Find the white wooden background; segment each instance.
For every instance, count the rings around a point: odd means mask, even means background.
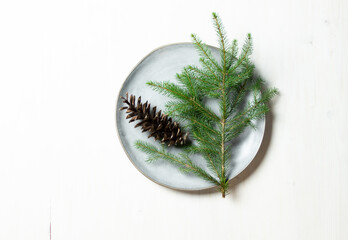
[[[52,239],[56,240],[129,239],[230,239],[305,240],[348,239],[348,109],[348,0],[297,0],[183,1],[120,1],[102,0],[18,1],[0,1],[0,240]],[[231,183],[230,195],[223,199],[220,194],[210,191],[187,193],[166,189],[150,181],[135,169],[124,153],[116,135],[115,120],[115,101],[122,82],[141,58],[157,47],[176,42],[190,41],[190,33],[195,32],[207,43],[216,45],[210,14],[213,10],[219,13],[230,36],[243,41],[247,32],[253,33],[255,50],[253,57],[258,71],[270,84],[279,88],[281,95],[274,100],[271,125],[260,153],[250,167]]]

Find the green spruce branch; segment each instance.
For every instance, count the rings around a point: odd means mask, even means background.
[[[251,35],[249,33],[239,53],[237,40],[229,41],[220,18],[217,14],[213,12],[212,17],[215,30],[218,37],[220,54],[219,60],[214,57],[209,47],[200,40],[194,33],[190,36],[200,56],[201,67],[191,65],[184,68],[181,73],[176,75],[177,84],[168,82],[148,82],[147,84],[156,91],[173,99],[166,106],[166,112],[171,116],[184,121],[189,129],[193,143],[182,150],[182,153],[176,155],[171,153],[164,147],[160,149],[149,143],[137,140],[135,146],[148,155],[148,161],[152,162],[159,159],[166,160],[178,166],[180,170],[191,173],[217,186],[224,198],[228,188],[228,177],[226,173],[231,156],[232,140],[239,136],[246,127],[254,127],[255,120],[263,118],[269,110],[268,103],[279,92],[274,88],[267,89],[262,79],[254,77],[254,66],[250,61],[250,56],[253,48]],[[189,157],[193,154],[200,154],[205,160],[210,172],[206,171],[194,163]],[[219,99],[219,114],[214,113],[205,103],[206,98]],[[253,97],[252,100],[248,100],[251,93]]]

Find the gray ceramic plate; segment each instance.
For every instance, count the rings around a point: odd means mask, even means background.
[[[167,162],[160,160],[151,164],[146,162],[146,155],[142,152],[133,147],[135,142],[138,139],[150,142],[159,146],[159,144],[152,139],[147,138],[148,133],[141,133],[140,128],[134,128],[136,122],[130,123],[125,119],[126,115],[125,111],[120,112],[118,109],[123,106],[120,96],[125,96],[126,92],[142,97],[144,103],[147,99],[152,106],[156,105],[158,109],[164,110],[165,104],[169,99],[150,89],[146,84],[147,81],[171,81],[175,82],[175,74],[180,73],[183,67],[189,64],[199,65],[199,56],[192,43],[180,43],[165,46],[157,49],[152,52],[140,61],[124,82],[119,94],[117,102],[116,119],[118,135],[125,151],[131,161],[138,170],[151,180],[161,185],[171,188],[181,190],[200,190],[209,188],[214,185],[194,176],[180,172],[177,167]],[[247,129],[243,133],[234,143],[233,151],[228,173],[227,173],[230,180],[246,168],[255,156],[261,144],[265,128],[265,120],[256,121],[257,130]],[[193,160],[198,164],[205,168],[203,159],[198,156],[194,156]],[[214,55],[218,57],[219,53],[217,48],[210,47]]]

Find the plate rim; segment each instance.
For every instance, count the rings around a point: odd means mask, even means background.
[[[215,185],[209,186],[202,188],[189,189],[185,188],[175,187],[167,185],[168,184],[161,183],[147,175],[137,167],[137,166],[130,156],[126,149],[120,136],[119,129],[118,120],[117,122],[118,116],[120,111],[117,108],[118,102],[120,99],[120,95],[123,88],[126,82],[128,81],[129,77],[143,61],[155,52],[161,49],[172,46],[177,45],[195,45],[190,42],[178,42],[176,43],[172,43],[163,45],[154,49],[147,54],[140,60],[138,62],[132,69],[129,73],[126,78],[123,82],[118,92],[116,100],[115,109],[116,113],[114,114],[115,118],[115,124],[117,136],[120,143],[127,157],[136,169],[144,176],[148,179],[155,183],[159,185],[170,189],[175,190],[190,192],[194,192],[211,189],[216,187]],[[230,181],[235,178],[243,172],[251,163],[254,160],[260,149],[265,136],[266,124],[267,119],[265,114],[263,120],[264,124],[263,129],[262,136],[258,145],[258,149],[251,158],[252,159],[245,164],[241,169],[231,178],[227,180]],[[204,44],[207,46],[219,50],[219,48],[212,46],[208,44]]]

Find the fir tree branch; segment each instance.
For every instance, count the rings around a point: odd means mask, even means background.
[[[182,94],[180,88],[176,89],[171,86],[175,86],[174,84],[165,82],[163,83],[148,82],[147,84],[152,87],[156,90],[160,91],[162,93],[169,93],[173,96],[186,101],[193,105],[194,106],[200,111],[210,118],[211,120],[218,121],[220,120],[219,117],[210,110],[202,105],[194,99],[184,94]]]
[[[213,85],[208,87],[212,88],[211,87],[213,86],[217,88],[214,89],[218,89],[219,87],[219,85],[217,83],[209,81],[210,77],[211,76],[209,76],[201,70],[194,66],[190,66],[192,65],[188,66],[188,69],[191,70],[191,71],[201,75],[205,77],[206,79],[201,78],[203,77],[195,77],[195,79],[204,83],[204,84]]]
[[[216,167],[215,166],[213,161],[211,157],[210,158],[210,154],[206,154],[206,155],[208,159],[209,164],[211,167],[215,172],[217,176],[220,180],[220,181],[222,180],[221,173],[218,172]]]
[[[204,124],[198,120],[193,117],[189,118],[191,117],[186,117],[185,119],[190,121],[194,124],[198,124],[201,128],[202,127],[208,131],[218,135],[221,134],[212,127],[205,124]]]
[[[202,42],[195,34],[191,34],[191,37],[196,46],[200,53],[202,53],[202,56],[209,60],[216,68],[217,70],[221,70],[221,69],[218,65],[207,46],[204,44]]]
[[[263,96],[248,108],[240,114],[238,115],[230,121],[231,127],[227,129],[227,132],[232,130],[234,127],[233,123],[238,122],[238,121],[249,113],[253,111],[256,108],[261,106],[259,105],[263,105],[265,104],[272,98],[278,94],[278,90],[276,89],[268,89],[264,94],[264,96]],[[262,114],[267,112],[269,108],[265,108],[267,109],[261,111],[260,114],[248,118],[250,123],[251,119],[254,119]],[[245,122],[245,121],[246,120],[242,121]]]
[[[181,120],[188,120],[187,124],[191,126],[191,128],[195,128],[193,127],[196,126],[204,129],[212,134],[218,135],[220,134],[216,129],[215,131],[214,127],[203,119],[202,116],[193,114],[194,110],[191,106],[184,102],[176,102],[170,101],[166,106],[166,114],[170,116],[174,116]]]
[[[232,65],[234,61],[235,60],[237,59],[238,51],[238,44],[237,40],[233,40],[230,49],[228,56],[229,56],[227,67],[230,68]]]
[[[227,99],[226,92],[226,88],[225,83],[227,71],[226,66],[226,60],[225,35],[222,31],[222,27],[220,23],[219,17],[214,13],[212,13],[215,25],[216,30],[219,37],[220,45],[220,50],[222,53],[222,61],[223,65],[222,72],[222,76],[221,89],[220,87],[221,93],[221,113],[221,121],[220,119],[221,127],[221,174],[222,178],[225,178],[225,133],[225,123],[227,119],[227,110],[226,97]]]
[[[203,43],[195,34],[191,35],[193,43],[200,54],[201,67],[191,66],[185,67],[181,73],[176,75],[179,85],[168,82],[148,82],[147,84],[155,90],[176,100],[165,105],[169,115],[175,116],[185,122],[190,130],[192,136],[195,141],[183,150],[186,151],[178,156],[172,154],[164,149],[160,150],[150,144],[140,141],[136,143],[137,148],[147,153],[149,162],[158,159],[163,159],[179,166],[181,170],[192,173],[218,186],[224,198],[228,187],[228,178],[226,174],[231,154],[232,144],[231,140],[238,136],[247,126],[255,127],[253,121],[262,118],[269,109],[267,103],[278,93],[276,89],[263,89],[262,79],[253,79],[254,66],[250,61],[249,57],[252,52],[252,39],[249,33],[239,54],[237,41],[233,40],[230,45],[219,16],[213,12],[212,17],[220,48],[220,60],[215,59],[208,46]],[[203,156],[212,174],[199,167],[192,162],[187,154],[199,154]],[[212,111],[205,103],[205,98],[214,98],[219,100],[219,115]],[[254,99],[248,101],[250,92],[254,94]]]
[[[197,90],[192,78],[190,75],[190,74],[186,68],[184,68],[183,72],[180,74],[176,74],[176,77],[180,83],[181,82],[184,85],[189,92],[192,98],[193,97],[198,97],[197,92]]]
[[[219,82],[219,78],[216,74],[212,68],[205,59],[201,58],[200,61],[207,70],[208,68],[208,70],[214,77],[216,82]]]
[[[215,139],[210,136],[206,134],[205,136],[210,139],[203,138],[203,136],[196,130],[198,129],[196,129],[192,131],[193,136],[196,140],[202,144],[204,144],[208,146],[209,147],[214,147],[214,148],[219,146],[219,142],[215,141],[217,140]]]
[[[241,87],[241,88],[238,92],[238,94],[234,100],[231,106],[231,110],[232,112],[235,108],[237,104],[238,103],[241,96],[244,90],[246,83],[247,82],[244,82]]]
[[[219,182],[211,176],[205,171],[201,168],[194,164],[186,155],[184,160],[183,159],[167,152],[163,149],[164,150],[159,150],[153,145],[139,140],[135,142],[135,147],[140,150],[150,155],[151,156],[150,161],[152,161],[160,158],[165,159],[179,166],[182,171],[194,173],[196,175],[201,177],[210,182],[216,184],[214,185],[219,185]]]
[[[166,104],[166,113],[170,116],[174,116],[183,117],[179,115],[182,114],[183,114],[187,112],[193,110],[190,108],[192,107],[186,104],[188,103],[182,102],[168,102],[170,103]]]
[[[247,56],[251,54],[252,46],[252,40],[250,32],[247,36],[247,39],[245,44],[244,45],[243,49],[243,53],[242,57],[238,59],[237,63],[227,72],[231,73],[234,72],[243,62],[243,61],[247,59]]]
[[[188,148],[187,151],[188,152],[191,154],[203,154],[201,155],[208,154],[215,155],[220,157],[220,149],[216,150],[216,148],[213,148],[210,146],[202,144],[196,144],[198,145],[193,145]],[[218,161],[220,163],[219,159],[214,159],[214,161]]]
[[[206,73],[205,74],[202,70],[195,66],[191,65],[190,66],[189,64],[188,69],[201,75],[202,75],[208,79],[211,77]],[[213,82],[203,81],[203,82],[217,86],[219,85]]]
[[[227,53],[226,49],[227,43],[226,39],[226,35],[223,29],[223,27],[221,21],[219,17],[216,13],[213,13],[212,16],[213,16],[214,24],[217,34],[219,38],[220,44],[220,49],[223,66],[223,71],[226,71],[227,67],[226,53]]]

